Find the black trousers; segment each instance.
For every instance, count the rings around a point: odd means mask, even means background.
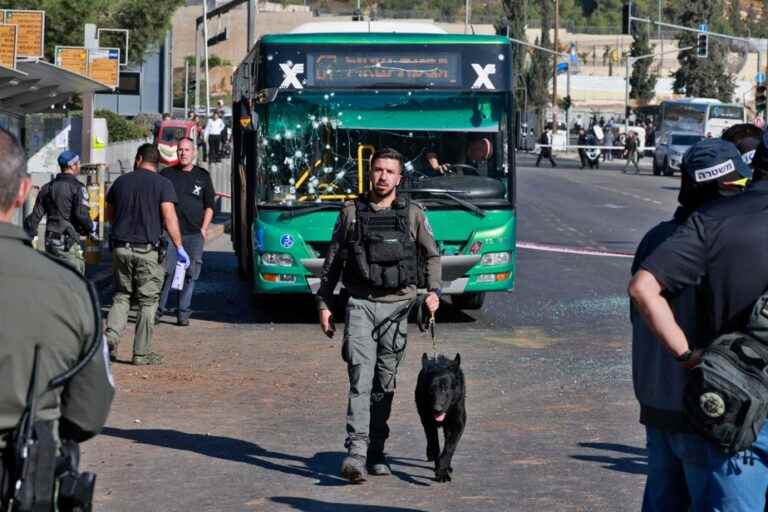
[[[220,160],[221,156],[221,142],[222,138],[221,135],[214,135],[210,134],[208,138],[209,148],[209,154],[211,162],[216,162]]]
[[[550,152],[545,153],[543,150],[542,152],[540,152],[535,165],[538,167],[542,158],[546,158],[550,160],[549,161],[552,167],[556,167],[557,166]]]

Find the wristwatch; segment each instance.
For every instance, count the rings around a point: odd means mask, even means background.
[[[692,357],[694,352],[689,349],[683,353],[678,356],[675,356],[675,360],[682,363],[688,362]]]

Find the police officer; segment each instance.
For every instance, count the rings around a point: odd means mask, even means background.
[[[177,324],[181,326],[189,326],[190,309],[194,286],[201,273],[204,244],[208,234],[208,228],[213,217],[215,202],[215,193],[209,171],[195,165],[196,153],[196,143],[191,139],[186,137],[179,140],[177,147],[178,165],[163,169],[159,174],[170,180],[176,192],[178,200],[175,207],[179,223],[184,248],[188,251],[191,260],[190,271],[186,273],[183,288],[179,292],[179,305],[177,313]],[[175,252],[171,246],[172,241],[168,240],[168,253],[166,264],[167,275],[162,291],[157,316],[158,320],[167,310],[176,262]]]
[[[113,268],[116,288],[112,307],[108,316],[106,332],[111,358],[115,360],[120,334],[127,324],[131,296],[135,295],[139,308],[136,324],[132,361],[134,365],[162,364],[162,356],[152,351],[151,339],[155,315],[163,283],[165,272],[160,249],[162,232],[164,226],[176,250],[178,260],[189,266],[189,257],[183,247],[174,205],[178,198],[170,181],[157,173],[160,157],[157,147],[148,143],[140,146],[136,155],[134,171],[119,177],[110,188],[106,198],[106,219],[112,223],[111,242],[113,250]]]
[[[329,337],[334,336],[335,328],[329,305],[340,276],[350,296],[347,306],[342,356],[348,367],[349,383],[346,447],[349,453],[341,465],[341,476],[353,482],[365,481],[368,472],[377,475],[391,474],[384,455],[384,445],[389,433],[387,422],[390,414],[398,364],[404,353],[407,331],[407,311],[416,294],[417,285],[423,277],[429,291],[425,302],[432,315],[438,309],[441,278],[440,257],[431,229],[422,209],[406,200],[398,198],[396,189],[402,178],[403,158],[396,150],[384,149],[372,154],[370,175],[371,189],[369,193],[346,205],[340,213],[322,271],[321,284],[317,297],[321,330]],[[425,268],[420,268],[419,259],[425,258]]]
[[[646,428],[648,443],[648,468],[643,511],[682,510],[686,509],[692,493],[688,488],[686,467],[690,462],[684,451],[675,451],[675,442],[690,433],[682,413],[682,396],[688,370],[680,365],[660,344],[634,306],[631,310],[633,330],[633,377],[635,392],[641,407],[640,421]],[[647,233],[639,245],[632,268],[634,274],[644,259],[675,232],[695,210],[719,198],[735,194],[743,190],[751,171],[738,163],[740,153],[750,156],[760,140],[760,130],[752,125],[745,125],[734,141],[739,144],[735,149],[730,142],[715,140],[695,145],[683,161],[680,193],[678,198],[680,205],[675,212],[672,220],[662,222]],[[689,339],[698,340],[696,287],[687,287],[679,293],[667,298],[677,320]],[[730,163],[734,163],[733,170],[711,180],[696,181],[697,171]]]
[[[94,343],[98,344],[97,352],[78,373],[61,388],[55,388],[38,396],[37,431],[39,447],[48,442],[82,442],[96,435],[105,424],[114,392],[103,339],[100,335],[99,302],[83,278],[68,267],[33,249],[23,231],[10,223],[16,209],[23,204],[31,187],[23,150],[11,134],[0,128],[0,264],[0,373],[3,384],[0,388],[0,451],[5,452],[10,439],[10,433],[16,426],[25,407],[36,346],[40,346],[37,382],[39,393],[51,378],[73,368]],[[36,490],[40,502],[47,503],[53,499],[53,484],[50,488]],[[4,452],[0,466],[0,482],[7,482],[9,467],[4,466],[10,454]],[[4,509],[8,488],[0,489],[0,509]],[[45,464],[56,464],[51,460],[43,460]]]
[[[80,171],[80,157],[75,153],[68,150],[61,153],[57,160],[61,171],[54,180],[44,185],[37,197],[33,211],[24,221],[24,228],[30,237],[36,236],[38,226],[43,216],[47,217],[45,236],[45,250],[49,254],[60,259],[84,275],[85,265],[82,249],[79,242],[79,235],[87,235],[94,232],[94,225],[89,215],[89,205],[87,188],[76,178]]]
[[[640,327],[650,331],[637,340],[633,363],[638,374],[635,384],[647,430],[649,472],[643,510],[711,510],[752,511],[764,509],[768,484],[768,425],[763,428],[750,450],[729,456],[703,437],[690,432],[680,418],[682,391],[690,368],[698,363],[701,350],[722,334],[743,330],[756,299],[762,294],[768,282],[768,262],[764,256],[768,240],[768,173],[768,141],[764,135],[754,157],[753,181],[746,191],[731,197],[715,198],[713,185],[734,184],[749,174],[738,151],[732,144],[716,139],[706,139],[691,147],[683,161],[685,174],[681,194],[687,189],[691,194],[703,192],[706,204],[691,214],[662,241],[648,240],[652,245],[638,255],[639,266],[629,285],[629,293],[646,327],[634,320],[635,339]],[[669,355],[651,351],[651,332]]]

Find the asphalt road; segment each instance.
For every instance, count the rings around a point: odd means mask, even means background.
[[[518,173],[519,239],[527,248],[518,249],[517,289],[510,293],[489,295],[481,312],[461,312],[445,304],[438,317],[439,350],[451,355],[460,352],[468,386],[468,427],[455,455],[453,483],[434,483],[431,465],[424,460],[425,442],[412,397],[422,352],[431,352],[431,341],[411,326],[408,353],[401,367],[387,450],[392,458],[393,476],[373,478],[363,485],[349,485],[337,476],[343,453],[346,376],[339,354],[340,341],[324,339],[316,325],[312,300],[295,299],[253,304],[247,286],[237,281],[234,259],[227,236],[208,243],[202,280],[197,291],[192,326],[183,329],[166,322],[156,329],[156,349],[166,355],[167,365],[149,368],[113,365],[119,390],[105,434],[84,445],[84,467],[98,472],[97,511],[224,511],[237,510],[365,512],[548,510],[630,511],[639,509],[645,473],[644,435],[631,389],[628,305],[625,292],[631,259],[621,255],[632,252],[646,230],[670,216],[676,203],[677,179],[645,175],[623,175],[618,169],[578,170],[572,161],[555,168],[531,168],[528,156],[522,156]],[[613,256],[572,254],[568,250],[585,248],[617,254]],[[120,347],[122,360],[130,357],[130,332]]]

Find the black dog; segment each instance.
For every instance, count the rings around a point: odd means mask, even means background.
[[[465,392],[464,376],[460,366],[460,357],[458,353],[453,361],[442,355],[430,359],[425,352],[422,357],[422,369],[419,374],[415,394],[417,408],[427,439],[426,457],[428,461],[436,461],[435,468],[436,481],[441,482],[451,481],[451,460],[466,425]],[[443,427],[445,444],[441,454],[438,434],[439,427]]]

